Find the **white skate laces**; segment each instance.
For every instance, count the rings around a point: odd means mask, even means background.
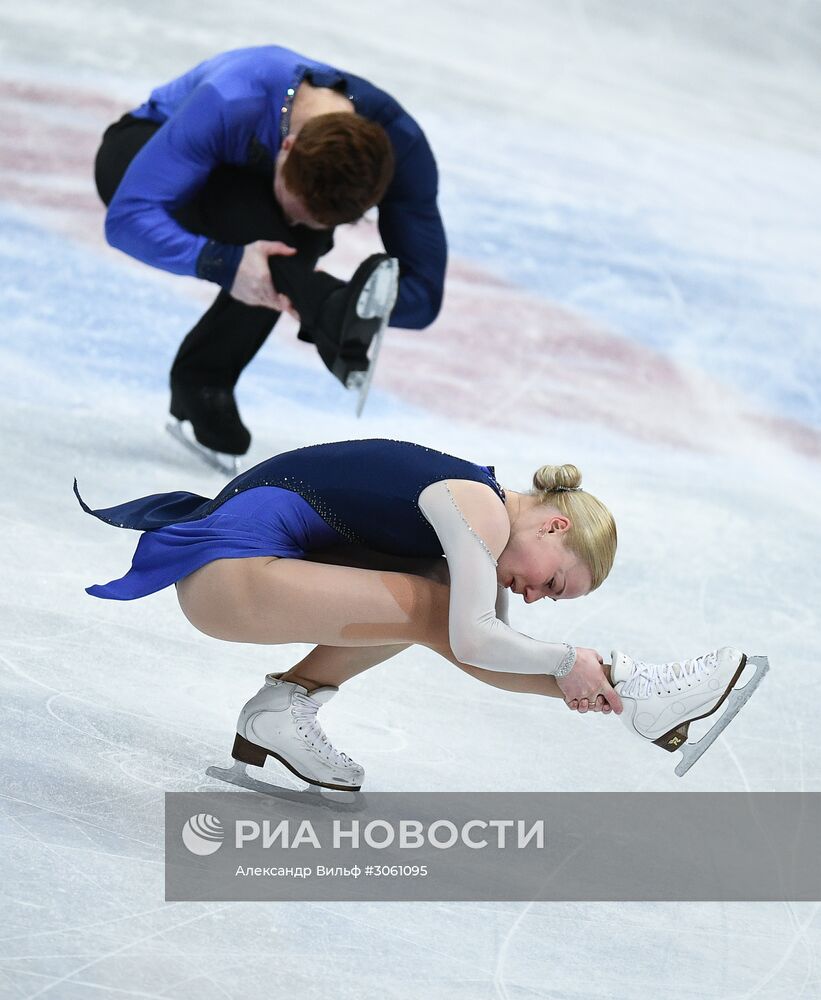
[[[336,766],[358,766],[347,754],[336,749],[326,735],[316,715],[322,705],[307,694],[301,694],[297,692],[293,697],[291,712],[296,724],[297,731],[302,739],[329,764]]]
[[[624,683],[619,692],[622,696],[637,699],[643,699],[658,695],[669,695],[675,691],[682,692],[704,680],[717,666],[717,651],[712,651],[703,655],[681,661],[671,661],[666,663],[654,664],[639,660],[632,659],[633,674]]]

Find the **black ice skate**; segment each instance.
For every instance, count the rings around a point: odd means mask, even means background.
[[[322,308],[321,316],[313,335],[319,354],[327,368],[346,388],[359,392],[356,412],[359,417],[364,408],[384,333],[397,296],[399,271],[397,260],[384,254],[374,254],[361,264],[348,284],[330,293]]]
[[[224,387],[198,386],[172,382],[170,412],[173,419],[169,421],[166,428],[170,434],[217,470],[233,476],[238,472],[238,457],[246,453],[250,445],[251,435],[241,420],[232,389]]]

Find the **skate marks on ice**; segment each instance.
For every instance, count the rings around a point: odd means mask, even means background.
[[[729,445],[754,451],[765,440],[817,462],[821,457],[821,430],[767,409],[760,401],[693,365],[682,363],[649,346],[642,345],[567,308],[511,287],[486,282],[478,267],[456,264],[451,267],[445,306],[437,323],[436,344],[422,338],[394,337],[382,363],[381,385],[401,398],[433,412],[494,427],[520,426],[523,414],[546,425],[557,415],[568,415],[584,423],[615,430],[634,440],[690,450],[720,451]]]
[[[63,807],[84,818],[120,815],[121,810],[106,807],[123,799],[156,798],[156,792],[191,790],[200,780],[202,757],[218,753],[218,747],[208,741],[208,727],[187,722],[181,725],[161,694],[165,681],[152,673],[175,646],[178,666],[183,674],[191,653],[182,654],[178,643],[155,636],[143,645],[166,650],[135,669],[128,655],[136,630],[120,629],[99,621],[79,627],[77,619],[64,614],[3,606],[3,619],[15,621],[15,640],[4,640],[0,649],[0,673],[4,684],[3,731],[9,746],[30,746],[28,758],[10,756],[0,779],[0,790],[5,797],[50,809]],[[53,634],[43,634],[50,622]]]
[[[124,840],[150,850],[153,846],[150,834],[135,835],[135,815],[151,823],[158,796],[167,791],[213,790],[215,784],[203,779],[202,761],[219,756],[219,749],[207,738],[220,730],[177,722],[162,712],[152,713],[148,706],[157,698],[153,686],[142,700],[145,712],[122,706],[141,702],[130,693],[130,686],[146,689],[148,678],[144,672],[134,675],[119,653],[132,637],[103,623],[79,626],[75,618],[19,608],[14,616],[18,623],[17,642],[4,642],[0,652],[0,673],[4,687],[4,735],[9,744],[34,748],[24,761],[9,757],[0,780],[0,795],[7,811],[21,810],[40,826],[51,822],[51,833],[61,845],[95,843],[99,849],[122,853]],[[308,786],[274,766],[264,772],[275,780],[268,782],[217,767],[208,768],[207,775],[292,802],[314,802],[319,806],[346,811],[362,803],[357,794]],[[99,665],[101,694],[95,693],[96,681],[83,676],[84,651],[106,649],[111,654]],[[113,690],[105,684],[115,664],[118,682]],[[177,655],[177,665],[184,675],[184,659]]]
[[[729,383],[705,366],[678,359],[664,350],[622,333],[617,325],[591,319],[584,312],[512,284],[473,261],[452,257],[449,263],[444,307],[432,328],[415,337],[398,330],[389,331],[380,362],[379,388],[405,403],[430,413],[495,428],[519,428],[525,412],[530,420],[548,423],[559,416],[615,431],[637,441],[691,451],[717,452],[741,446],[758,454],[764,441],[815,461],[821,459],[821,429],[787,413],[772,410],[769,401]],[[334,273],[345,274],[358,259],[379,249],[376,233],[366,225],[350,230],[326,259]]]

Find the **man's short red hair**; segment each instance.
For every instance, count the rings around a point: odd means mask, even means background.
[[[300,129],[283,165],[282,176],[289,191],[300,198],[315,221],[329,227],[355,221],[369,208],[380,202],[393,176],[394,162],[392,146],[384,128],[360,115],[347,112],[336,112],[312,117]]]

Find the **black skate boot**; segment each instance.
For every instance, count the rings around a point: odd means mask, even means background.
[[[318,320],[311,332],[321,358],[328,369],[347,388],[367,391],[379,343],[396,300],[398,289],[398,262],[385,254],[374,254],[364,261],[347,284],[331,292],[322,304]],[[369,349],[376,338],[376,342],[369,357]],[[301,339],[309,339],[301,334]]]
[[[237,457],[246,453],[250,447],[251,436],[240,417],[232,389],[227,387],[195,385],[172,381],[170,414],[178,423],[168,425],[169,432],[221,471],[236,473],[238,465]],[[191,435],[184,426],[185,422],[190,423]]]

